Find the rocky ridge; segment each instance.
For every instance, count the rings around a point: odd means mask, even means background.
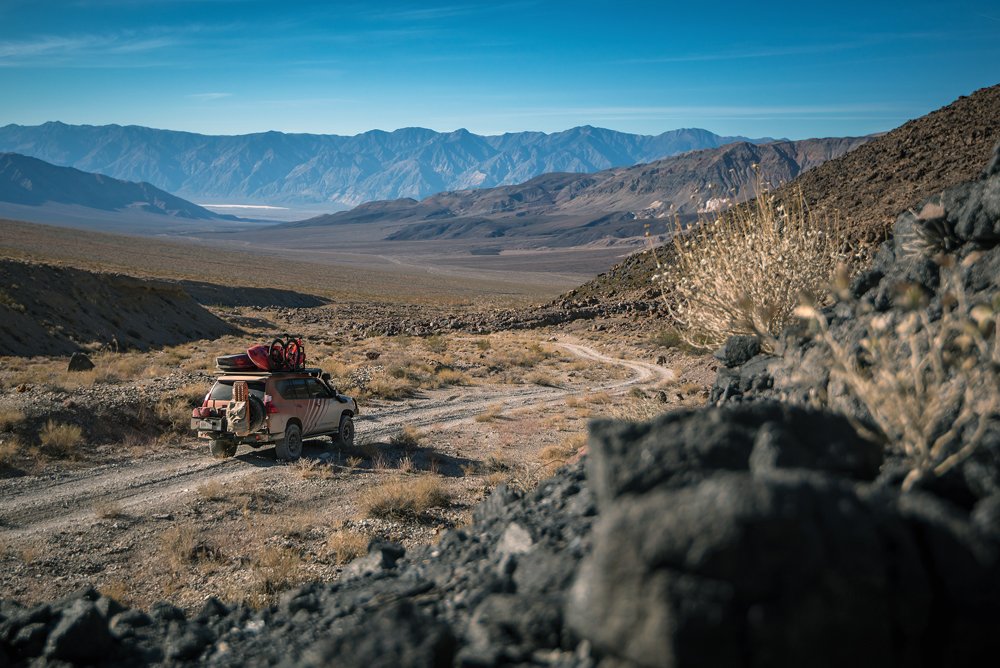
[[[979,90],[927,115],[911,121],[839,157],[834,158],[808,171],[775,192],[779,197],[800,191],[811,210],[851,223],[858,236],[881,241],[885,238],[896,215],[900,210],[951,186],[976,178],[1000,137],[1000,84]],[[649,252],[638,252],[563,297],[572,301],[596,299],[603,303],[627,302],[653,304],[660,296],[650,281],[656,269],[654,259]],[[669,247],[659,249],[661,261],[668,259]]]

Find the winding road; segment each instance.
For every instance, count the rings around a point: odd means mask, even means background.
[[[0,480],[0,539],[8,542],[91,522],[102,507],[134,515],[154,516],[183,495],[193,493],[200,486],[211,481],[223,483],[239,479],[265,467],[278,465],[270,455],[272,448],[256,451],[242,449],[237,457],[222,461],[194,455],[190,449],[170,450],[139,459],[131,459],[45,476],[29,476]],[[650,386],[675,379],[672,369],[648,363],[609,356],[579,342],[562,339],[553,343],[577,358],[597,364],[623,367],[630,372],[627,378],[589,386],[545,387],[536,385],[455,387],[428,392],[423,397],[404,402],[374,406],[359,417],[358,434],[367,439],[377,441],[387,439],[404,427],[448,426],[471,420],[487,410],[499,405],[505,414],[520,408],[543,406],[565,401],[567,397],[585,392],[623,393],[634,387]],[[307,448],[305,456],[314,456],[320,448]]]

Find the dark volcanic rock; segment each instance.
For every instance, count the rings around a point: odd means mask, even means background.
[[[905,532],[901,520],[862,500],[851,485],[800,472],[758,479],[747,474],[723,474],[678,490],[661,490],[612,504],[595,528],[595,551],[580,570],[568,611],[572,628],[607,652],[640,665],[782,665],[839,666],[860,661],[862,665],[888,665],[914,654],[930,616],[930,592],[914,540]]]
[[[722,362],[727,367],[736,367],[744,364],[760,352],[760,343],[756,337],[741,335],[736,336],[731,336],[722,347],[715,352],[714,356]]]
[[[863,480],[873,480],[877,474],[883,457],[881,446],[859,437],[845,417],[800,407],[768,402],[742,405],[723,410],[716,409],[681,411],[665,414],[647,423],[596,422],[592,427],[589,448],[588,475],[599,502],[603,504],[618,496],[645,492],[658,487],[676,487],[699,481],[708,474],[721,470],[740,471],[785,468],[803,468],[824,471]]]
[[[95,366],[88,356],[80,352],[74,352],[71,357],[68,366],[68,371],[87,371],[93,369]]]

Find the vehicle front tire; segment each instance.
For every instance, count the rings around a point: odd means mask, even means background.
[[[276,455],[278,459],[290,462],[294,462],[300,458],[302,453],[302,437],[300,428],[294,424],[290,424],[286,426],[284,437],[275,444]]]
[[[210,452],[215,459],[224,459],[232,457],[236,454],[238,446],[235,442],[225,439],[210,439],[209,444]]]
[[[346,415],[341,417],[338,433],[335,440],[335,444],[341,447],[354,447],[355,429],[353,420],[351,416]]]

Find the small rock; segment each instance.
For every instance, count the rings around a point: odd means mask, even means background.
[[[81,371],[87,371],[93,369],[95,366],[88,356],[80,352],[74,352],[70,359],[68,366],[68,371],[74,372]]]

